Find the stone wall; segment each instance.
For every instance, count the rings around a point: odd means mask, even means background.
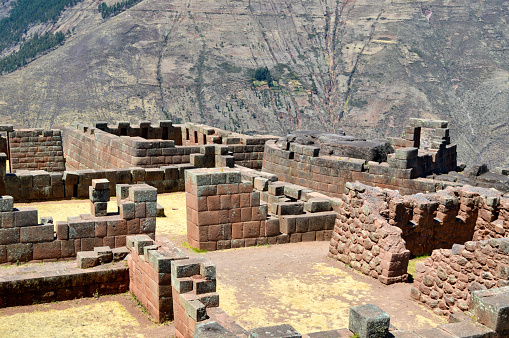
[[[444,249],[434,250],[432,255],[423,262],[417,263],[415,279],[410,295],[416,300],[425,304],[438,314],[447,315],[451,313],[468,310],[472,291],[497,287],[504,287],[509,285],[509,239],[504,238],[478,241],[470,241],[460,245],[456,244],[450,249]]]
[[[508,214],[509,206],[501,197],[501,193],[491,189],[465,186],[466,187],[449,187],[437,193],[402,196],[397,193],[390,193],[387,201],[389,209],[388,217],[389,223],[403,229],[402,237],[406,240],[406,246],[414,256],[430,254],[433,249],[442,248],[451,248],[454,243],[463,243],[467,241],[506,237],[509,230]]]
[[[9,307],[30,305],[41,303],[70,300],[77,298],[90,297],[101,295],[123,293],[129,290],[129,273],[125,263],[107,264],[84,270],[76,267],[76,261],[55,263],[50,265],[25,266],[13,267],[9,269],[4,269],[0,283],[0,307]]]
[[[249,176],[244,170],[220,168],[214,169],[197,169],[186,172],[186,197],[188,233],[188,243],[200,249],[213,250],[234,248],[268,244],[281,244],[291,242],[323,240],[329,240],[337,213],[331,211],[331,202],[327,199],[309,199],[293,202],[285,197],[285,184],[288,195],[296,196],[301,194],[302,188],[283,183],[275,182],[269,184],[267,180],[260,177]],[[274,198],[261,199],[262,194]]]
[[[18,170],[43,170],[49,172],[61,172],[65,170],[65,163],[62,145],[62,141],[61,130],[21,129],[9,133],[10,160],[11,170],[14,172]]]
[[[136,166],[147,168],[154,168],[166,165],[186,163],[190,163],[190,154],[199,154],[202,145],[226,145],[228,154],[221,154],[232,156],[237,164],[256,169],[261,169],[265,142],[276,138],[272,136],[259,136],[255,137],[230,133],[206,126],[190,124],[183,126],[173,126],[163,127],[174,131],[168,136],[161,131],[161,127],[153,127],[147,122],[146,126],[142,123],[143,128],[135,128],[127,124],[119,123],[117,128],[95,122],[95,126],[77,123],[75,127],[68,127],[63,131],[64,151],[68,168],[73,169],[92,169],[125,168]],[[167,139],[159,139],[155,137],[168,137]]]
[[[0,201],[0,263],[51,260],[75,256],[78,251],[91,251],[94,247],[107,246],[113,248],[125,246],[126,235],[143,233],[155,237],[157,189],[146,185],[129,186],[117,186],[117,203],[121,212],[113,215],[96,217],[91,214],[85,214],[75,217],[69,217],[66,222],[61,221],[54,224],[48,219],[43,219],[39,222],[37,209],[29,207],[19,208],[14,208],[12,196],[1,196]],[[91,210],[95,209],[93,188],[91,191]]]
[[[188,145],[221,144],[228,146],[228,152],[232,154],[236,164],[249,168],[258,170],[262,169],[264,148],[264,144],[269,140],[276,140],[277,137],[269,135],[260,135],[252,136],[235,133],[204,125],[192,123],[186,123],[182,128],[183,144]]]
[[[77,124],[76,127],[69,127],[65,128],[63,136],[64,151],[68,167],[72,169],[97,169],[126,168],[140,166],[146,168],[151,168],[158,167],[169,164],[189,163],[189,157],[191,153],[199,153],[199,147],[176,147],[174,140],[151,139],[147,139],[140,137],[118,136],[84,124]]]
[[[386,209],[385,192],[379,189],[368,187],[359,183],[353,184],[347,183],[346,187],[338,206],[338,215],[330,243],[329,256],[350,265],[356,270],[377,279],[384,284],[389,284],[406,281],[408,277],[407,270],[410,253],[406,248],[401,229],[390,224],[382,215]]]
[[[171,262],[177,260],[187,259],[187,256],[170,242],[163,238],[157,241],[146,235],[140,235],[136,236],[128,236],[126,240],[130,254],[127,259],[129,270],[129,280],[130,278],[129,291],[134,295],[157,322],[163,322],[174,318],[172,290]]]
[[[339,157],[335,156],[319,156],[319,148],[291,143],[289,150],[280,149],[273,141],[268,141],[265,145],[263,171],[277,175],[279,180],[303,186],[330,196],[338,197],[343,193],[346,182],[358,181],[367,185],[397,190],[404,194],[434,192],[443,188],[444,183],[422,178],[412,179],[412,168],[401,168],[390,167],[388,163],[367,162],[361,159]]]
[[[211,262],[201,258],[193,258],[195,259],[176,260],[171,263],[172,287],[175,331],[175,335],[180,338],[195,337],[196,325],[209,319],[208,313],[210,309],[215,308],[219,306],[219,296],[216,292],[216,268]]]

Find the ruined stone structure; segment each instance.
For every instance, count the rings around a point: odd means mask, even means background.
[[[86,269],[87,282],[76,282],[84,272],[70,268],[64,277],[57,273],[50,277],[62,286],[50,294],[50,284],[36,276],[28,276],[37,290],[24,289],[23,278],[11,275],[6,282],[0,281],[0,306],[20,305],[35,301],[61,300],[91,295],[99,289],[104,294],[130,290],[156,321],[174,320],[177,337],[255,336],[265,332],[284,332],[289,336],[301,336],[293,328],[285,325],[246,331],[219,308],[214,264],[201,259],[190,258],[168,241],[156,237],[157,193],[186,191],[187,242],[196,249],[219,250],[268,244],[282,244],[306,241],[328,241],[330,257],[386,284],[408,281],[407,266],[411,257],[431,255],[424,263],[418,265],[411,296],[440,314],[447,315],[470,309],[479,315],[480,327],[452,316],[455,322],[427,332],[390,332],[397,338],[416,334],[465,336],[460,332],[477,332],[478,337],[503,337],[509,327],[509,320],[499,312],[486,310],[493,295],[506,295],[507,290],[491,291],[509,285],[508,261],[509,201],[504,189],[509,190],[509,182],[502,169],[488,180],[474,179],[484,173],[481,167],[469,176],[457,173],[456,147],[450,141],[447,121],[411,119],[401,138],[386,140],[366,140],[344,134],[336,135],[300,131],[281,138],[270,136],[247,136],[193,123],[175,125],[170,121],[110,124],[101,121],[90,125],[78,123],[63,130],[16,130],[11,126],[0,126],[0,168],[0,262],[48,261],[77,256],[78,266]],[[38,220],[37,209],[16,207],[14,203],[72,198],[90,198],[90,213],[53,224],[51,219]],[[349,328],[321,334],[342,337],[356,333],[361,337],[389,332],[388,316],[374,306],[352,308]],[[118,212],[107,213],[107,203],[113,194],[117,198]],[[495,180],[502,191],[470,186],[477,184],[483,186],[490,180]],[[370,331],[368,321],[379,321],[380,333]],[[127,253],[127,268],[108,261],[123,258]],[[13,173],[7,172],[7,160]]]

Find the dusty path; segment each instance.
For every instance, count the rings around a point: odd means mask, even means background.
[[[373,279],[355,272],[341,264],[326,257],[328,242],[308,242],[302,243],[256,247],[213,252],[203,254],[216,264],[220,297],[220,306],[243,326],[247,328],[285,323],[289,323],[302,333],[348,327],[348,316],[350,307],[368,303],[373,303],[391,315],[391,324],[400,329],[411,329],[436,326],[445,322],[444,318],[435,315],[410,299],[410,284],[400,284],[386,286]]]

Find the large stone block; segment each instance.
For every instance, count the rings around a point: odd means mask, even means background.
[[[350,309],[349,324],[349,329],[361,338],[374,338],[387,337],[390,323],[390,319],[389,315],[371,303],[359,306]]]
[[[33,226],[38,224],[38,213],[37,209],[30,207],[19,207],[21,208],[14,209],[14,223],[16,227],[18,227]]]
[[[0,199],[0,212],[8,212],[12,211],[13,207],[13,204],[14,200],[12,196],[1,196]]]
[[[20,241],[23,243],[32,243],[45,242],[49,242],[54,240],[54,227],[51,223],[47,225],[23,227],[20,228]]]
[[[489,328],[495,331],[502,331],[509,330],[509,287],[501,287],[503,288],[473,291],[471,295],[471,309],[477,317],[479,322],[485,325]]]

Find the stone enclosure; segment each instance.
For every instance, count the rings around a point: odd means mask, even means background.
[[[503,303],[498,311],[485,311],[492,298],[505,299],[509,282],[508,234],[509,228],[509,180],[502,169],[483,180],[484,170],[466,169],[457,163],[456,147],[451,143],[447,121],[411,119],[399,138],[384,140],[367,140],[340,132],[335,135],[300,130],[285,137],[243,135],[193,123],[175,125],[170,121],[110,124],[98,121],[91,125],[78,123],[62,130],[20,130],[8,125],[0,126],[0,206],[0,263],[56,260],[75,257],[82,268],[108,262],[104,257],[126,257],[127,267],[109,263],[85,270],[90,282],[78,285],[73,280],[83,272],[69,268],[69,274],[55,274],[52,278],[63,286],[52,293],[45,292],[51,285],[42,280],[33,283],[36,290],[22,289],[23,278],[12,276],[0,282],[0,307],[87,296],[100,289],[107,293],[131,291],[156,321],[173,320],[178,337],[261,336],[260,331],[278,336],[302,336],[290,327],[261,328],[247,332],[219,308],[215,268],[211,262],[190,257],[164,238],[156,238],[157,193],[186,192],[187,242],[197,249],[211,251],[253,246],[318,241],[330,242],[328,256],[386,284],[413,282],[411,297],[441,315],[451,315],[452,324],[425,333],[390,331],[394,337],[426,337],[445,332],[453,337],[466,337],[461,331],[479,332],[478,337],[503,337],[509,327]],[[362,337],[380,337],[389,334],[389,317],[374,305],[350,310],[350,328],[322,334],[343,338],[354,333]],[[35,208],[15,208],[18,202],[68,199],[89,198],[90,214],[77,216],[54,224],[51,218],[39,220]],[[407,269],[410,258],[431,255],[417,266],[415,276],[408,276]],[[473,328],[458,313],[472,311],[483,325]],[[108,214],[107,205],[111,196],[116,196],[118,211]],[[485,187],[495,177],[498,190]],[[36,300],[39,291],[47,296]],[[431,139],[422,139],[425,130]]]

